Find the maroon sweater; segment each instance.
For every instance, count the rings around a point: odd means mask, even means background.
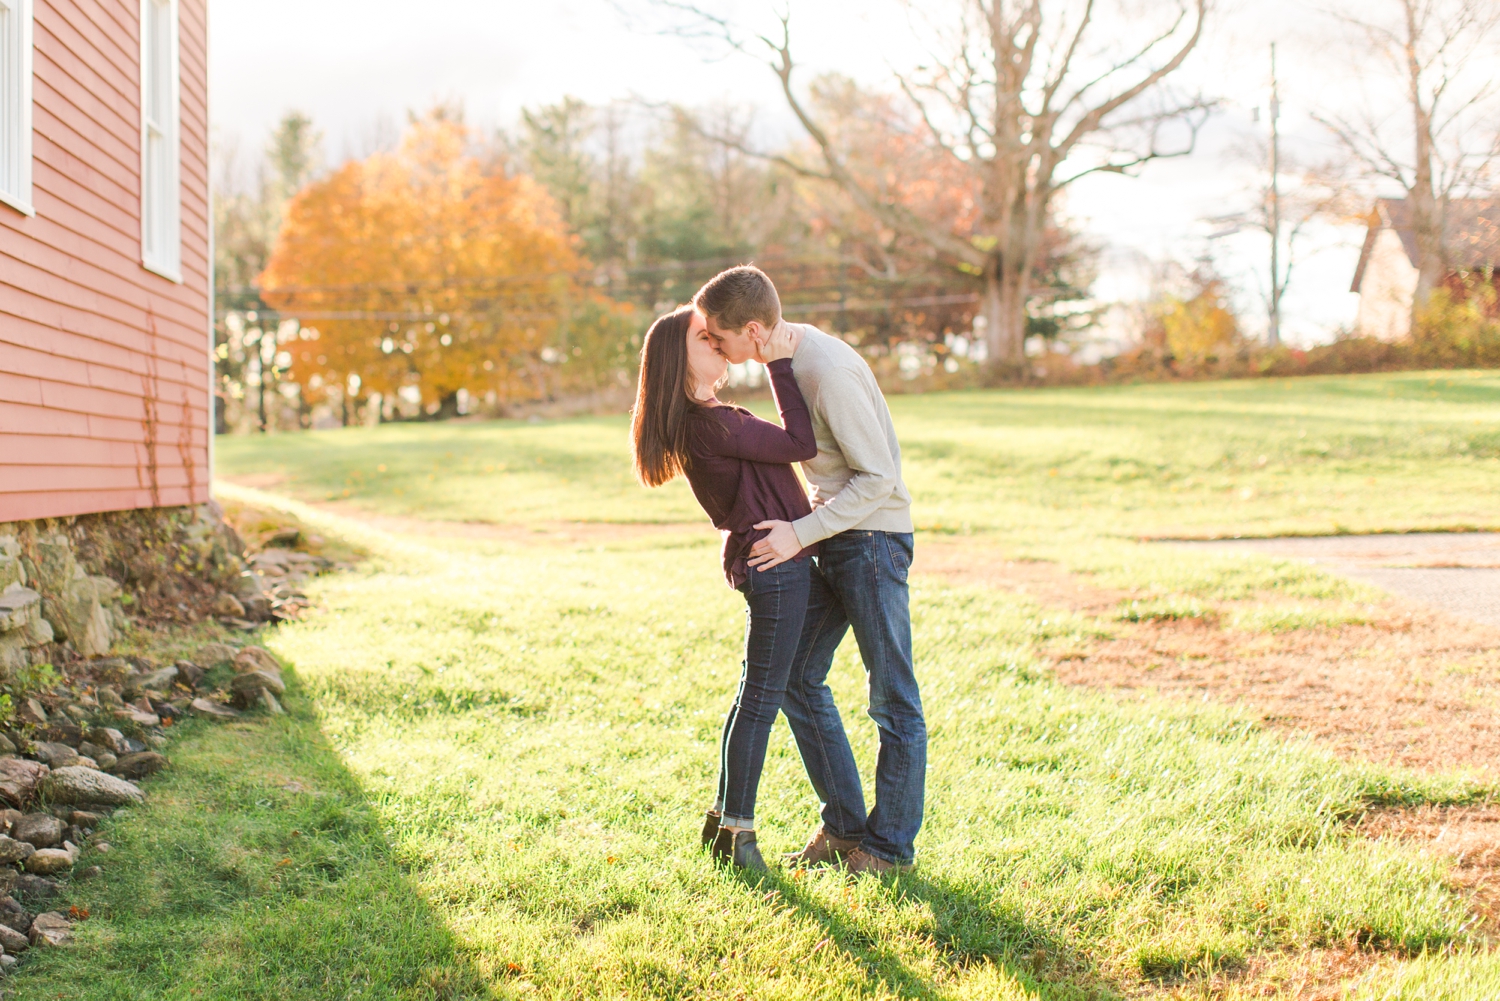
[[[771,386],[784,427],[759,419],[744,408],[729,406],[703,407],[690,415],[688,483],[715,527],[723,533],[723,568],[731,587],[739,587],[754,569],[747,566],[749,549],[769,532],[752,528],[756,523],[769,520],[793,521],[812,512],[805,491],[789,463],[812,459],[817,451],[810,414],[794,378],[790,358],[769,363]],[[814,545],[799,552],[797,560],[817,554]]]

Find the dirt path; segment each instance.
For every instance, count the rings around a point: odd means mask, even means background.
[[[1003,552],[974,541],[937,538],[921,544],[913,570],[959,584],[988,586],[1024,595],[1046,607],[1083,613],[1107,622],[1110,638],[1051,652],[1059,681],[1107,691],[1123,698],[1160,693],[1212,699],[1246,707],[1271,728],[1313,739],[1345,758],[1395,764],[1433,772],[1468,771],[1490,781],[1500,781],[1500,630],[1393,596],[1367,624],[1253,634],[1222,627],[1228,617],[1132,623],[1115,619],[1116,610],[1133,595],[1103,588],[1052,563],[1008,560]],[[1364,818],[1360,829],[1371,838],[1396,838],[1452,858],[1454,888],[1470,896],[1476,919],[1492,940],[1500,940],[1500,807],[1379,809]],[[1308,967],[1304,988],[1288,982],[1288,997],[1323,997],[1313,985],[1341,983],[1340,965],[1352,957],[1335,950]]]
[[[348,502],[318,502],[309,506],[396,535],[495,540],[524,545],[564,546],[571,545],[595,545],[613,542],[689,534],[718,535],[707,521],[651,523],[641,522],[618,523],[604,522],[549,521],[520,524],[422,519],[406,516],[377,514]]]
[[[1251,634],[1222,626],[1235,606],[1224,602],[1217,617],[1144,622],[1115,621],[1114,612],[1133,595],[1100,587],[1051,563],[1007,561],[1003,552],[966,540],[932,539],[920,547],[915,569],[956,583],[981,584],[1026,595],[1040,603],[1105,619],[1112,638],[1052,651],[1059,680],[1128,693],[1139,690],[1174,692],[1246,705],[1274,727],[1312,736],[1346,756],[1431,770],[1468,767],[1500,778],[1500,629],[1464,620],[1392,597],[1364,624]]]

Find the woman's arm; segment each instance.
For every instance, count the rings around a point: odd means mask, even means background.
[[[781,359],[768,364],[773,392],[784,427],[733,411],[713,415],[724,422],[725,434],[705,433],[701,439],[701,446],[712,454],[747,460],[772,463],[787,463],[811,460],[817,452],[810,412],[795,381],[790,359]]]

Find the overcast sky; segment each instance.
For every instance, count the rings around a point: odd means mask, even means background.
[[[592,103],[631,97],[696,104],[719,99],[760,106],[767,133],[795,136],[768,68],[745,57],[704,59],[718,54],[679,39],[653,34],[609,0],[429,0],[417,5],[386,0],[260,0],[219,0],[211,11],[211,109],[217,143],[258,148],[275,121],[289,108],[308,112],[325,135],[325,155],[332,162],[365,153],[404,120],[407,110],[459,99],[474,124],[509,126],[520,110],[574,95]],[[1064,208],[1106,250],[1100,297],[1137,295],[1154,261],[1169,257],[1188,262],[1203,252],[1212,227],[1201,220],[1237,209],[1253,194],[1255,175],[1229,152],[1258,129],[1251,110],[1267,101],[1269,43],[1278,40],[1284,123],[1294,145],[1315,156],[1330,149],[1307,113],[1347,96],[1350,63],[1328,44],[1329,29],[1310,4],[1279,0],[1242,0],[1224,6],[1182,79],[1226,100],[1192,157],[1152,164],[1139,178],[1097,176],[1077,185]],[[796,46],[808,74],[834,69],[876,86],[889,84],[891,66],[910,66],[921,59],[904,6],[894,0],[792,0]],[[1314,243],[1327,247],[1303,264],[1286,303],[1288,337],[1312,342],[1352,320],[1356,299],[1348,292],[1360,231],[1348,228],[1317,233]],[[1217,243],[1220,262],[1241,289],[1240,305],[1248,313],[1260,312],[1255,283],[1264,241],[1245,236]],[[745,0],[735,6],[736,15],[752,19],[770,6]]]

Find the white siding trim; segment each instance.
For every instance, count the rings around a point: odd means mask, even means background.
[[[32,156],[33,0],[0,0],[0,202],[28,216],[36,215],[32,200]]]
[[[140,0],[141,165],[141,239],[143,268],[181,284],[180,81],[178,0]],[[156,21],[157,30],[153,39],[153,14],[165,16],[166,24]]]

